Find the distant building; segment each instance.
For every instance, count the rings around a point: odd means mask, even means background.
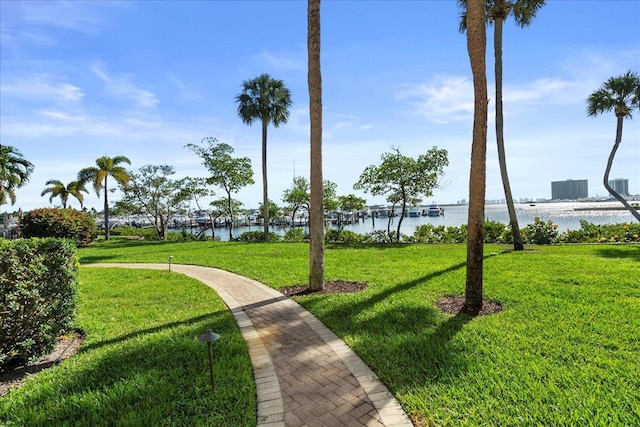
[[[588,180],[570,180],[563,181],[556,181],[551,183],[552,195],[552,200],[573,200],[584,199],[588,197]]]
[[[628,179],[624,179],[618,178],[619,179],[610,180],[608,184],[612,187],[614,191],[623,196],[629,196],[628,185]]]

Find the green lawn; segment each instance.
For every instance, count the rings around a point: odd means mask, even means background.
[[[442,314],[433,304],[440,296],[460,294],[464,291],[466,246],[462,245],[416,245],[370,246],[328,245],[326,253],[326,279],[367,281],[368,289],[356,294],[315,295],[301,297],[297,300],[345,340],[382,379],[410,414],[428,425],[465,426],[634,426],[640,424],[640,245],[528,246],[524,252],[511,252],[506,246],[486,245],[484,297],[502,302],[504,310],[496,315],[475,318]],[[172,262],[218,267],[254,278],[276,288],[307,283],[309,245],[288,243],[254,244],[215,242],[160,243],[116,240],[80,250],[80,262],[165,262],[173,255]],[[127,273],[119,269],[118,277]]]
[[[42,372],[0,400],[0,425],[19,426],[147,426],[156,425],[189,426],[254,426],[256,417],[255,387],[247,348],[233,317],[215,292],[199,282],[184,276],[163,271],[83,268],[80,275],[80,303],[77,324],[86,332],[86,339],[79,353],[55,367]],[[222,336],[214,344],[216,391],[211,391],[206,345],[196,339],[209,328]]]

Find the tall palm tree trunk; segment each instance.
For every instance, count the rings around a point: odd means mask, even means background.
[[[503,81],[502,58],[502,38],[504,17],[498,16],[495,21],[494,36],[495,70],[496,98],[496,117],[495,121],[498,157],[504,192],[509,214],[510,222],[513,238],[514,250],[518,251],[524,249],[522,236],[520,232],[509,181],[507,169],[504,141],[503,105],[502,86]]]
[[[263,189],[263,214],[264,222],[263,226],[264,236],[264,241],[269,242],[269,204],[268,195],[267,172],[267,139],[268,117],[262,117],[262,167]]]
[[[310,221],[310,265],[309,286],[311,290],[320,290],[324,288],[324,215],[323,192],[322,149],[322,86],[320,56],[320,0],[308,0],[308,84],[310,100]]]
[[[465,311],[476,313],[481,309],[483,302],[483,249],[485,235],[484,218],[486,175],[487,110],[488,104],[485,55],[486,51],[486,14],[485,10],[486,2],[482,0],[468,0],[467,29],[467,45],[473,77],[474,91],[474,115],[469,192],[468,231],[466,268]]]
[[[107,180],[107,176],[105,176],[104,183],[104,216],[105,236],[105,240],[110,240],[109,217],[108,194]]]
[[[623,204],[632,214],[640,222],[640,213],[632,206],[617,192],[609,185],[609,177],[615,155],[621,142],[624,116],[622,115],[617,115],[617,124],[616,137],[614,145],[609,156],[603,179],[603,183],[608,192]]]

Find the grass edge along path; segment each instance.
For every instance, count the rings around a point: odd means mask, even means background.
[[[247,346],[232,315],[215,292],[198,281],[182,275],[160,271],[116,269],[95,269],[82,267],[80,273],[80,303],[77,325],[85,331],[87,338],[78,354],[35,376],[0,399],[0,425],[13,426],[97,426],[130,425],[218,426],[222,425],[255,426],[256,414],[255,386]],[[222,336],[213,344],[216,390],[211,392],[206,346],[196,339],[208,328]]]

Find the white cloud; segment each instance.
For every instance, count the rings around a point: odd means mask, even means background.
[[[94,64],[91,69],[98,78],[105,83],[107,92],[121,98],[132,101],[141,107],[151,108],[156,106],[159,101],[156,95],[152,92],[137,86],[131,82],[132,75],[128,74],[119,74],[111,75],[106,72],[102,64]]]
[[[65,101],[80,101],[84,96],[82,89],[69,83],[59,82],[52,76],[45,74],[39,74],[17,80],[8,84],[0,84],[0,90],[3,95],[19,98],[33,98],[48,99],[56,101],[64,100]]]
[[[451,123],[461,121],[469,121],[473,113],[473,83],[468,77],[460,76],[436,76],[428,83],[402,85],[394,97],[398,100],[407,102],[412,106],[413,114],[423,116],[432,121],[439,124]]]
[[[285,53],[273,53],[267,50],[263,50],[260,54],[256,55],[256,58],[261,61],[265,61],[271,68],[278,70],[306,70],[306,57],[297,55],[293,56]]]

